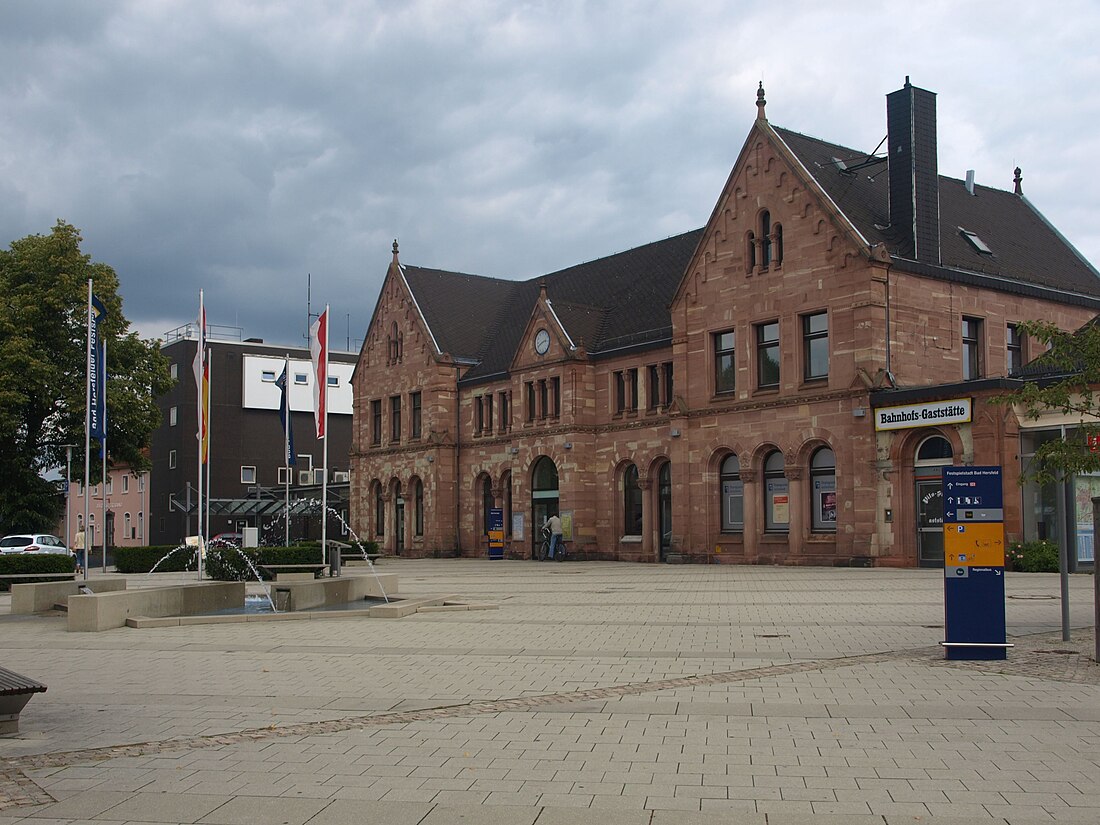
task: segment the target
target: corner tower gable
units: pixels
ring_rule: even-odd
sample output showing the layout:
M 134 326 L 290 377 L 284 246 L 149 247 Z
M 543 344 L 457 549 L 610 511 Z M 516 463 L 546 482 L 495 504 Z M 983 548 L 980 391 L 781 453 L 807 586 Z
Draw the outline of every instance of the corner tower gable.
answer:
M 787 253 L 792 248 L 816 241 L 822 254 L 815 264 L 830 263 L 842 269 L 853 257 L 869 255 L 869 245 L 766 120 L 760 119 L 752 126 L 672 300 L 673 313 L 686 300 L 693 304 L 709 286 L 720 281 L 719 290 L 728 287 L 730 279 L 746 280 L 770 270 L 803 265 Z

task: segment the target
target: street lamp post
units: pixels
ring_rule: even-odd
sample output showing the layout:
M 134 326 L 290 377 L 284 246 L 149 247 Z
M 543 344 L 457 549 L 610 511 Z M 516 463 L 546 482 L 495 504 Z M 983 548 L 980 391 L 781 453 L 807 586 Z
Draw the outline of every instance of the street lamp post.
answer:
M 72 450 L 75 445 L 69 444 L 65 444 L 66 452 L 66 463 L 65 490 L 66 494 L 65 543 L 66 547 L 70 546 L 73 537 L 70 524 L 71 514 L 70 500 L 71 496 L 71 470 Z

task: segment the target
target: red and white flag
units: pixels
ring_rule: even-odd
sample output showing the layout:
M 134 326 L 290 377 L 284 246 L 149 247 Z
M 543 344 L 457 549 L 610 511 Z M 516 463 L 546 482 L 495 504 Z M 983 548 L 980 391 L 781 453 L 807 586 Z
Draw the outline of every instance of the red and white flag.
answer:
M 318 440 L 326 437 L 326 428 L 328 369 L 328 306 L 325 310 L 310 327 L 310 350 L 315 380 L 313 388 L 315 419 Z

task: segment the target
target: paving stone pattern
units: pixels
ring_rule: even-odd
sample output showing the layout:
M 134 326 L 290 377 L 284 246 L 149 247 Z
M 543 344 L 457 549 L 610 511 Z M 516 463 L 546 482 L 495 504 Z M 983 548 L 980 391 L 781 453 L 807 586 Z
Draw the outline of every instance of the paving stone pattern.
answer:
M 1016 646 L 1006 662 L 944 662 L 938 643 L 943 637 L 942 572 L 918 571 L 512 562 L 386 560 L 384 569 L 400 573 L 403 595 L 451 592 L 501 605 L 496 611 L 421 614 L 401 620 L 340 619 L 68 634 L 62 618 L 0 616 L 2 663 L 50 685 L 24 710 L 20 736 L 0 740 L 0 825 L 18 822 L 356 823 L 583 823 L 647 825 L 727 823 L 1100 822 L 1100 667 L 1092 660 L 1091 577 L 1071 581 L 1072 642 L 1061 641 L 1057 576 L 1017 574 L 1007 577 L 1009 631 Z

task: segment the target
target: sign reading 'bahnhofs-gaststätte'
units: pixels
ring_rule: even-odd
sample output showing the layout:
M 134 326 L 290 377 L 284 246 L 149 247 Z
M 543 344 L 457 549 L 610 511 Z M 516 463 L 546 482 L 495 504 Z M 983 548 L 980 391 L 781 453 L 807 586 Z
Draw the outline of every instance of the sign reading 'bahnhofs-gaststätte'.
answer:
M 875 409 L 875 431 L 895 430 L 951 424 L 968 423 L 972 418 L 972 399 L 964 398 L 929 403 L 878 408 Z

